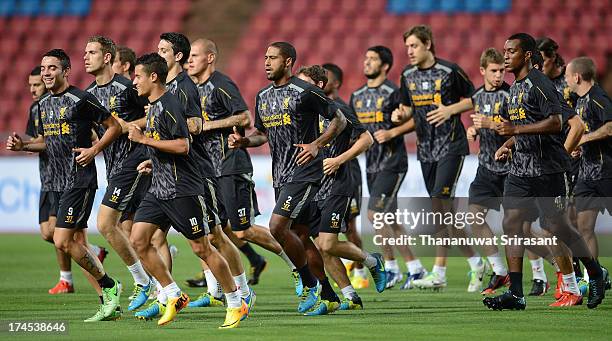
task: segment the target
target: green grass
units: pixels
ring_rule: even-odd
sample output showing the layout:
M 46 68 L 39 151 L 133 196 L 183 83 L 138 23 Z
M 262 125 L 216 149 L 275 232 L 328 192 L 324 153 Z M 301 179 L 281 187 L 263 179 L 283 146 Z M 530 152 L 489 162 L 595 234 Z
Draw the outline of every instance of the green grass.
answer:
M 511 311 L 495 312 L 486 310 L 482 304 L 480 295 L 466 293 L 468 266 L 464 259 L 456 257 L 450 258 L 448 276 L 450 286 L 445 292 L 405 291 L 394 289 L 378 294 L 371 288 L 359 292 L 366 308 L 362 311 L 338 312 L 328 316 L 316 317 L 304 317 L 296 312 L 297 299 L 294 295 L 288 271 L 278 258 L 262 251 L 271 264 L 256 287 L 257 304 L 251 317 L 234 330 L 217 330 L 224 317 L 224 308 L 186 309 L 178 315 L 176 321 L 165 327 L 158 327 L 154 321 L 148 322 L 139 321 L 126 311 L 120 321 L 86 324 L 81 321 L 95 312 L 98 298 L 76 265 L 73 266 L 77 294 L 50 296 L 46 291 L 57 282 L 58 272 L 52 247 L 35 235 L 1 235 L 0 240 L 0 316 L 0 321 L 15 320 L 67 320 L 69 325 L 68 335 L 37 334 L 15 335 L 0 332 L 0 338 L 47 340 L 63 339 L 86 340 L 156 340 L 167 336 L 169 340 L 304 340 L 389 339 L 407 340 L 458 339 L 532 339 L 536 340 L 551 339 L 610 339 L 606 333 L 611 321 L 612 296 L 595 310 L 589 310 L 585 306 L 561 309 L 547 307 L 553 300 L 552 295 L 534 298 L 528 297 L 528 310 L 519 312 Z M 174 276 L 181 287 L 193 298 L 201 292 L 183 285 L 184 279 L 189 278 L 198 270 L 198 263 L 181 236 L 171 236 L 171 242 L 179 247 L 180 253 L 175 263 Z M 121 279 L 126 289 L 122 306 L 127 310 L 127 297 L 132 286 L 130 275 L 115 254 L 111 253 L 104 265 L 110 275 Z M 91 242 L 107 245 L 99 236 L 91 236 Z M 601 258 L 604 264 L 612 265 L 612 258 Z M 427 267 L 431 268 L 432 259 L 422 259 Z M 531 287 L 525 283 L 526 291 Z

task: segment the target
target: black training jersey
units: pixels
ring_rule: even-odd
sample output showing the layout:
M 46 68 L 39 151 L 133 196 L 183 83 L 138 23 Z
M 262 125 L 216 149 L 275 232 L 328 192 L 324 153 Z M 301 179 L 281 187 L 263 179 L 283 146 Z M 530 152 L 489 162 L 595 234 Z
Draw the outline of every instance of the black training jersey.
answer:
M 476 90 L 472 97 L 473 108 L 476 113 L 484 115 L 491 118 L 495 122 L 502 122 L 500 117 L 502 106 L 507 100 L 509 96 L 510 85 L 504 82 L 498 89 L 491 91 L 486 91 L 484 85 Z M 507 139 L 507 137 L 501 136 L 491 129 L 479 129 L 480 141 L 480 150 L 478 154 L 479 164 L 494 173 L 502 175 L 508 173 L 509 165 L 504 162 L 495 161 L 495 153 L 503 144 Z
M 52 185 L 50 190 L 61 192 L 76 188 L 88 188 L 97 187 L 97 179 L 95 161 L 82 168 L 76 161 L 76 157 L 79 153 L 73 151 L 74 148 L 88 148 L 92 147 L 91 135 L 95 123 L 99 124 L 108 118 L 110 114 L 93 95 L 70 85 L 64 92 L 56 95 L 47 95 L 41 98 L 38 103 L 39 111 L 39 122 L 38 133 L 45 137 L 46 149 L 49 159 Z
M 131 122 L 144 117 L 144 107 L 148 102 L 145 98 L 139 97 L 137 91 L 130 80 L 116 73 L 112 80 L 108 83 L 104 85 L 99 85 L 94 81 L 86 90 L 95 96 L 102 105 L 115 117 L 117 117 L 127 122 Z M 146 150 L 143 145 L 136 143 L 132 143 L 128 138 L 128 134 L 123 134 L 103 150 L 106 165 L 107 179 L 110 180 L 124 169 L 131 169 L 135 170 L 139 163 L 146 159 Z M 96 132 L 100 138 L 104 134 L 105 128 L 101 125 L 96 125 Z
M 391 115 L 394 109 L 399 106 L 397 86 L 387 79 L 379 87 L 368 87 L 366 84 L 351 94 L 349 104 L 354 111 L 361 124 L 373 135 L 377 130 L 388 130 L 395 127 L 391 120 Z M 382 144 L 374 140 L 374 144 L 366 152 L 366 173 L 377 173 L 383 171 L 398 173 L 406 172 L 407 168 L 407 156 L 405 148 L 403 136 L 399 136 Z
M 315 159 L 301 166 L 297 166 L 297 156 L 303 150 L 294 144 L 308 144 L 313 142 L 318 138 L 319 114 L 331 119 L 334 113 L 329 110 L 330 100 L 326 98 L 322 90 L 296 77 L 291 77 L 286 84 L 279 86 L 271 84 L 259 91 L 256 97 L 256 105 L 255 126 L 259 131 L 267 133 L 272 157 L 272 175 L 274 188 L 279 188 L 287 183 L 306 182 L 319 183 L 323 177 L 322 166 L 323 154 L 319 153 Z
M 526 77 L 514 82 L 510 88 L 510 97 L 503 107 L 502 115 L 505 119 L 509 119 L 515 125 L 522 125 L 531 124 L 545 119 L 552 115 L 561 115 L 562 111 L 557 93 L 551 81 L 542 73 L 536 69 L 531 69 Z M 562 172 L 567 170 L 567 155 L 562 142 L 562 134 L 521 135 L 515 135 L 515 150 L 511 157 L 510 174 L 521 177 L 534 177 Z
M 203 118 L 202 113 L 202 108 L 200 102 L 200 96 L 196 85 L 187 74 L 185 71 L 181 71 L 174 79 L 166 84 L 167 91 L 176 96 L 184 111 L 184 117 L 187 119 L 192 117 Z M 199 173 L 203 178 L 215 176 L 212 162 L 210 156 L 206 150 L 205 145 L 206 141 L 203 133 L 196 135 L 192 135 L 192 146 L 194 153 L 194 158 L 197 163 Z
M 198 85 L 198 89 L 202 110 L 204 125 L 206 125 L 206 121 L 212 121 L 224 119 L 244 111 L 249 110 L 237 86 L 229 77 L 215 70 L 206 82 Z M 218 129 L 210 131 L 204 133 L 205 147 L 208 153 L 211 157 L 212 163 L 217 177 L 225 175 L 237 174 L 252 173 L 253 169 L 250 157 L 248 153 L 245 149 L 230 149 L 228 145 L 228 136 L 233 133 L 233 128 Z M 244 135 L 244 128 L 240 127 L 237 129 Z
M 557 77 L 551 79 L 552 82 L 556 90 L 561 94 L 563 99 L 571 108 L 575 108 L 578 97 L 576 93 L 571 92 L 569 87 L 567 84 L 565 77 L 565 67 L 562 73 Z
M 589 180 L 596 180 L 612 178 L 612 136 L 607 138 L 583 144 L 579 177 L 580 179 Z M 608 122 L 612 120 L 612 103 L 610 98 L 602 88 L 598 85 L 593 85 L 589 92 L 583 96 L 578 98 L 576 110 L 586 125 L 586 134 L 591 133 L 595 131 Z
M 434 162 L 438 161 L 447 154 L 456 155 L 467 155 L 469 151 L 465 129 L 461 121 L 460 115 L 455 115 L 438 127 L 427 122 L 427 113 L 437 108 L 437 105 L 442 104 L 447 106 L 459 102 L 461 98 L 468 98 L 474 91 L 474 86 L 465 73 L 458 65 L 441 59 L 436 58 L 434 65 L 426 69 L 420 69 L 415 66 L 409 66 L 401 73 L 400 84 L 401 104 L 413 106 L 416 133 L 418 141 L 417 148 L 418 159 L 423 162 Z
M 344 130 L 339 134 L 327 145 L 323 151 L 325 158 L 331 158 L 336 157 L 348 150 L 351 146 L 351 141 L 353 136 L 358 136 L 367 130 L 361 124 L 353 111 L 347 104 L 340 100 L 334 100 L 329 107 L 332 112 L 339 110 L 343 113 L 347 120 L 347 124 Z M 325 175 L 322 180 L 320 189 L 313 199 L 316 201 L 323 200 L 332 195 L 343 195 L 350 196 L 354 191 L 353 181 L 349 163 L 344 163 L 335 173 L 330 176 Z M 321 133 L 326 130 L 331 122 L 328 118 L 320 117 L 320 123 L 319 125 Z
M 42 151 L 38 153 L 39 161 L 39 173 L 41 184 L 41 191 L 50 191 L 52 186 L 52 179 L 48 155 L 46 151 Z M 38 101 L 35 101 L 30 107 L 29 112 L 29 116 L 27 124 L 25 133 L 29 136 L 35 138 L 39 136 L 38 130 L 39 124 L 39 112 Z
M 166 153 L 149 146 L 149 152 L 153 165 L 152 180 L 149 192 L 153 194 L 157 199 L 166 200 L 187 196 L 202 194 L 203 187 L 201 177 L 197 169 L 197 165 L 193 160 L 193 152 L 190 147 L 189 155 L 182 155 Z M 173 140 L 179 138 L 189 138 L 189 133 L 182 106 L 171 93 L 167 92 L 151 104 L 146 117 L 146 135 L 156 140 Z

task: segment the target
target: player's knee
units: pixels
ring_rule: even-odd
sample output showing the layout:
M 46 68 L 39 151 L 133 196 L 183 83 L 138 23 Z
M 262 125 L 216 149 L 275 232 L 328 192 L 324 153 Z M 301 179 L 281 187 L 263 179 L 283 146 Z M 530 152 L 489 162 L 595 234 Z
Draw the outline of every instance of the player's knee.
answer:
M 129 240 L 131 245 L 138 254 L 142 254 L 150 244 L 142 238 L 139 238 L 137 235 L 134 234 L 130 235 Z
M 209 255 L 210 251 L 210 245 L 207 239 L 203 238 L 199 240 L 192 243 L 191 242 L 192 250 L 196 256 L 197 255 L 200 259 L 204 259 Z
M 54 244 L 57 249 L 62 251 L 66 253 L 69 253 L 70 245 L 71 242 L 70 238 L 67 238 L 58 234 L 54 234 L 53 239 Z
M 332 252 L 336 244 L 335 240 L 326 238 L 327 239 L 320 239 L 318 243 L 317 244 L 320 250 L 324 253 L 328 253 Z

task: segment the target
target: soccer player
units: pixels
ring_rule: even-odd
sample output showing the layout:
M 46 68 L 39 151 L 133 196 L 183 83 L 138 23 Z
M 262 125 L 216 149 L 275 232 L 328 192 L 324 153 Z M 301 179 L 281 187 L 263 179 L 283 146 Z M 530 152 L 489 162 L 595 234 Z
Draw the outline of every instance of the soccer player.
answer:
M 495 153 L 508 138 L 497 135 L 488 122 L 490 121 L 500 121 L 501 106 L 506 100 L 508 96 L 509 85 L 504 81 L 503 55 L 494 48 L 487 48 L 480 56 L 480 72 L 483 77 L 484 85 L 477 89 L 471 97 L 471 105 L 475 112 L 472 116 L 475 124 L 467 129 L 467 138 L 473 141 L 478 137 L 480 144 L 480 150 L 478 154 L 479 163 L 476 175 L 469 188 L 469 209 L 475 216 L 485 214 L 491 209 L 499 211 L 503 194 L 503 188 L 509 165 L 495 161 Z M 483 246 L 484 252 L 493 269 L 489 283 L 481 294 L 491 294 L 509 282 L 505 261 L 499 253 L 497 245 Z M 482 224 L 472 223 L 472 233 L 479 238 L 492 238 L 494 234 L 485 220 Z M 448 106 L 451 110 L 460 104 Z
M 102 265 L 87 245 L 86 235 L 84 231 L 92 208 L 97 181 L 94 158 L 121 134 L 121 126 L 97 100 L 94 96 L 69 84 L 68 78 L 71 68 L 70 59 L 62 49 L 53 49 L 43 55 L 41 66 L 42 79 L 49 93 L 38 101 L 39 120 L 38 131 L 39 137 L 31 141 L 23 141 L 16 135 L 10 137 L 7 146 L 12 150 L 20 150 L 36 152 L 46 151 L 49 158 L 52 182 L 50 190 L 60 192 L 53 239 L 56 247 L 66 253 L 94 278 L 101 288 L 101 304 L 97 313 L 84 322 L 91 322 L 119 318 L 121 314 L 119 298 L 121 290 L 120 283 L 107 275 Z M 96 144 L 92 146 L 91 133 L 94 123 L 102 124 L 107 130 Z
M 134 310 L 145 304 L 154 286 L 129 242 L 128 236 L 120 225 L 120 219 L 123 213 L 129 214 L 131 218 L 150 185 L 150 177 L 139 173 L 135 168 L 142 162 L 148 159 L 146 148 L 142 145 L 131 143 L 127 136 L 128 124 L 144 117 L 144 106 L 148 104 L 145 99 L 140 97 L 129 79 L 114 73 L 111 64 L 116 54 L 116 46 L 112 40 L 103 36 L 92 36 L 87 41 L 84 58 L 86 72 L 95 77 L 95 81 L 85 90 L 95 96 L 98 100 L 115 118 L 122 128 L 122 135 L 103 150 L 105 160 L 108 185 L 98 212 L 97 222 L 99 231 L 111 245 L 126 265 L 134 280 L 133 298 L 128 307 L 128 311 Z M 96 126 L 98 135 L 102 136 L 106 130 L 101 126 Z
M 604 295 L 604 282 L 602 269 L 591 255 L 586 244 L 578 232 L 568 224 L 564 200 L 566 193 L 564 174 L 567 168 L 567 153 L 563 146 L 561 135 L 562 127 L 561 109 L 555 88 L 550 80 L 541 72 L 531 67 L 531 57 L 536 48 L 535 40 L 526 33 L 518 33 L 509 37 L 504 46 L 504 67 L 515 75 L 515 81 L 510 89 L 510 96 L 502 110 L 503 122 L 494 124 L 494 128 L 499 135 L 514 136 L 515 150 L 512 155 L 509 173 L 505 184 L 503 204 L 505 208 L 503 226 L 505 234 L 523 236 L 523 223 L 529 219 L 533 206 L 537 207 L 543 228 L 550 232 L 571 249 L 572 253 L 580 258 L 590 274 L 590 291 L 587 306 L 592 309 L 602 302 Z M 496 310 L 511 309 L 524 310 L 526 306 L 522 285 L 523 245 L 507 245 L 506 250 L 510 281 L 510 289 L 502 295 L 484 298 L 483 302 L 488 308 Z M 496 159 L 506 159 L 509 151 L 496 152 Z
M 382 256 L 376 252 L 372 254 L 365 252 L 349 241 L 339 241 L 338 236 L 348 214 L 353 185 L 351 175 L 349 171 L 349 161 L 365 151 L 374 143 L 371 135 L 361 124 L 348 105 L 340 101 L 329 98 L 333 101 L 329 108 L 333 111 L 340 110 L 347 119 L 347 125 L 325 148 L 322 152 L 325 156 L 323 167 L 324 176 L 319 190 L 311 203 L 309 214 L 313 216 L 311 228 L 316 234 L 316 241 L 324 261 L 325 266 L 341 288 L 343 295 L 354 304 L 361 304 L 361 300 L 351 286 L 341 261 L 338 257 L 364 263 L 369 269 L 375 282 L 377 292 L 383 292 L 386 286 L 386 274 Z M 328 80 L 325 69 L 317 64 L 309 67 L 301 68 L 298 72 L 298 77 L 307 82 L 324 89 Z M 334 303 L 322 298 L 321 303 L 308 315 L 322 315 L 335 310 Z M 330 120 L 320 117 L 320 128 L 324 129 L 330 124 Z M 354 135 L 358 138 L 351 147 L 351 139 Z M 342 277 L 340 281 L 334 275 Z
M 368 187 L 370 194 L 368 206 L 368 219 L 373 222 L 375 213 L 386 212 L 394 212 L 397 208 L 397 193 L 407 171 L 407 156 L 404 143 L 403 135 L 411 130 L 409 122 L 398 126 L 391 122 L 391 113 L 397 105 L 392 96 L 396 96 L 398 87 L 386 78 L 393 64 L 393 57 L 391 51 L 385 46 L 373 46 L 366 51 L 364 63 L 364 74 L 367 79 L 366 84 L 352 93 L 349 103 L 362 125 L 373 135 L 375 142 L 373 146 L 366 151 L 366 168 Z M 404 288 L 409 288 L 413 280 L 424 277 L 424 269 L 419 260 L 415 258 L 408 246 L 402 245 L 396 247 L 404 259 L 409 273 Z M 390 288 L 402 280 L 402 274 L 395 258 L 393 248 L 385 244 L 382 248 L 387 274 L 387 288 Z M 383 226 L 381 233 L 388 237 L 399 237 L 406 234 L 404 228 L 397 224 Z
M 227 261 L 241 296 L 247 302 L 250 310 L 255 302 L 255 297 L 249 287 L 238 250 L 223 231 L 221 226 L 225 225 L 226 220 L 223 207 L 214 173 L 211 156 L 206 149 L 206 140 L 202 131 L 203 114 L 197 87 L 182 67 L 188 60 L 191 46 L 188 39 L 182 33 L 169 32 L 160 34 L 160 41 L 158 45 L 158 54 L 164 58 L 168 65 L 168 73 L 166 85 L 169 93 L 177 97 L 184 110 L 185 116 L 193 142 L 193 154 L 199 173 L 204 180 L 204 198 L 206 205 L 210 233 L 209 237 L 210 241 L 220 252 Z M 210 295 L 206 295 L 193 303 L 199 306 L 218 305 L 222 303 L 223 296 L 214 277 L 210 276 L 207 280 L 208 290 L 216 290 Z M 158 239 L 156 246 L 168 251 L 166 237 L 167 233 L 159 235 L 161 231 L 156 231 Z M 172 261 L 170 255 L 164 251 L 165 255 L 165 260 L 169 265 Z M 161 301 L 165 300 L 163 291 Z M 197 247 L 195 244 L 191 244 L 192 248 Z M 217 299 L 213 305 L 213 298 Z M 140 313 L 147 315 L 146 311 Z M 155 304 L 150 307 L 155 309 Z
M 296 59 L 296 50 L 291 44 L 284 42 L 274 42 L 268 46 L 265 56 L 265 71 L 271 83 L 257 94 L 256 101 L 255 130 L 250 136 L 244 137 L 236 133 L 229 136 L 229 148 L 242 148 L 259 146 L 269 141 L 272 157 L 273 180 L 276 196 L 276 204 L 269 224 L 271 233 L 280 244 L 299 272 L 303 286 L 298 309 L 301 314 L 308 311 L 317 303 L 319 295 L 319 283 L 309 268 L 304 246 L 300 239 L 290 228 L 292 223 L 312 200 L 318 189 L 323 175 L 323 158 L 318 151 L 332 139 L 344 122 L 342 114 L 337 112 L 330 125 L 323 135 L 318 136 L 319 114 L 331 119 L 335 113 L 329 112 L 329 101 L 321 90 L 293 76 L 291 71 Z
M 356 218 L 360 215 L 362 198 L 362 181 L 361 168 L 356 157 L 349 161 L 349 171 L 353 187 L 348 215 L 346 218 L 346 229 L 343 230 L 348 240 L 362 250 L 362 241 L 358 231 L 357 232 Z M 332 63 L 327 63 L 322 65 L 327 72 L 328 81 L 324 88 L 325 94 L 334 101 L 344 105 L 349 106 L 340 97 L 338 93 L 343 81 L 343 72 L 340 67 Z M 350 262 L 348 268 L 351 272 L 350 284 L 356 289 L 361 289 L 369 287 L 369 282 L 366 271 L 362 263 L 358 262 Z
M 188 305 L 189 297 L 183 293 L 171 277 L 169 269 L 151 242 L 154 232 L 159 229 L 168 231 L 170 224 L 188 239 L 195 253 L 209 264 L 224 289 L 228 308 L 225 320 L 220 329 L 237 327 L 248 308 L 241 298 L 230 272 L 227 262 L 209 242 L 207 235 L 210 231 L 204 200 L 202 196 L 204 184 L 194 161 L 194 150 L 190 148 L 190 135 L 185 117 L 183 106 L 171 92 L 166 89 L 166 77 L 169 70 L 165 60 L 156 53 L 142 55 L 136 62 L 134 83 L 140 96 L 147 97 L 150 103 L 146 118 L 147 125 L 144 134 L 139 126 L 132 123 L 129 128 L 129 140 L 148 146 L 150 159 L 138 165 L 138 171 L 152 173 L 152 181 L 150 189 L 137 210 L 130 239 L 147 269 L 158 280 L 167 299 L 167 304 L 159 303 L 161 316 L 157 325 L 164 325 L 171 322 L 179 311 Z
M 112 62 L 112 68 L 115 73 L 123 76 L 128 79 L 131 79 L 134 71 L 136 56 L 133 50 L 125 46 L 116 46 L 116 54 Z
M 607 209 L 609 214 L 612 211 L 612 104 L 609 96 L 595 81 L 596 69 L 593 61 L 586 57 L 579 57 L 570 62 L 565 71 L 565 78 L 571 91 L 579 96 L 576 106 L 576 111 L 582 118 L 586 125 L 586 133 L 582 137 L 579 143 L 581 149 L 580 170 L 575 190 L 578 228 L 587 243 L 592 254 L 597 259 L 599 255 L 599 250 L 594 228 L 599 211 Z M 610 281 L 607 269 L 603 267 L 606 281 L 606 289 L 610 289 Z
M 400 91 L 401 105 L 397 112 L 406 114 L 403 119 L 413 117 L 418 141 L 417 156 L 420 162 L 426 188 L 430 197 L 433 211 L 441 213 L 452 212 L 452 205 L 456 184 L 462 168 L 464 158 L 469 152 L 465 130 L 459 115 L 471 107 L 470 95 L 474 92 L 474 87 L 462 69 L 455 64 L 436 57 L 433 35 L 429 26 L 418 25 L 405 32 L 403 36 L 410 63 L 402 73 L 400 81 Z M 416 280 L 413 285 L 424 288 L 446 288 L 446 268 L 448 248 L 441 246 L 436 248 L 436 257 L 432 271 L 424 278 Z M 470 267 L 468 292 L 480 291 L 487 265 L 471 246 L 460 246 L 460 250 L 467 258 Z M 465 230 L 439 224 L 437 236 L 465 237 Z
M 279 244 L 270 233 L 268 229 L 254 224 L 254 217 L 259 214 L 252 176 L 253 169 L 249 154 L 245 149 L 230 149 L 227 144 L 229 135 L 233 133 L 233 127 L 244 135 L 244 129 L 250 126 L 250 113 L 235 83 L 226 75 L 216 70 L 218 51 L 215 43 L 207 39 L 198 39 L 192 42 L 189 63 L 188 73 L 197 80 L 204 119 L 203 133 L 206 140 L 205 145 L 213 163 L 215 175 L 222 193 L 223 204 L 229 217 L 231 227 L 225 230 L 230 239 L 234 236 L 254 243 L 281 257 L 291 269 L 295 279 L 300 277 L 292 263 Z M 250 260 L 253 276 L 248 282 L 252 285 L 257 284 L 261 272 L 265 268 L 267 263 L 264 258 L 257 254 L 247 242 L 240 247 Z

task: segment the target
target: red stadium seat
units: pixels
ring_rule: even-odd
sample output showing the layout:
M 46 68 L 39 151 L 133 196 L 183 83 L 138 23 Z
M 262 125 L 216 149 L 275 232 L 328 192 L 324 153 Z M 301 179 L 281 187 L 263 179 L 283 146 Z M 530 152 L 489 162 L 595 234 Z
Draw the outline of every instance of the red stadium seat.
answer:
M 452 32 L 473 32 L 477 29 L 478 25 L 478 21 L 477 21 L 475 16 L 471 14 L 457 14 L 453 16 L 452 27 Z

